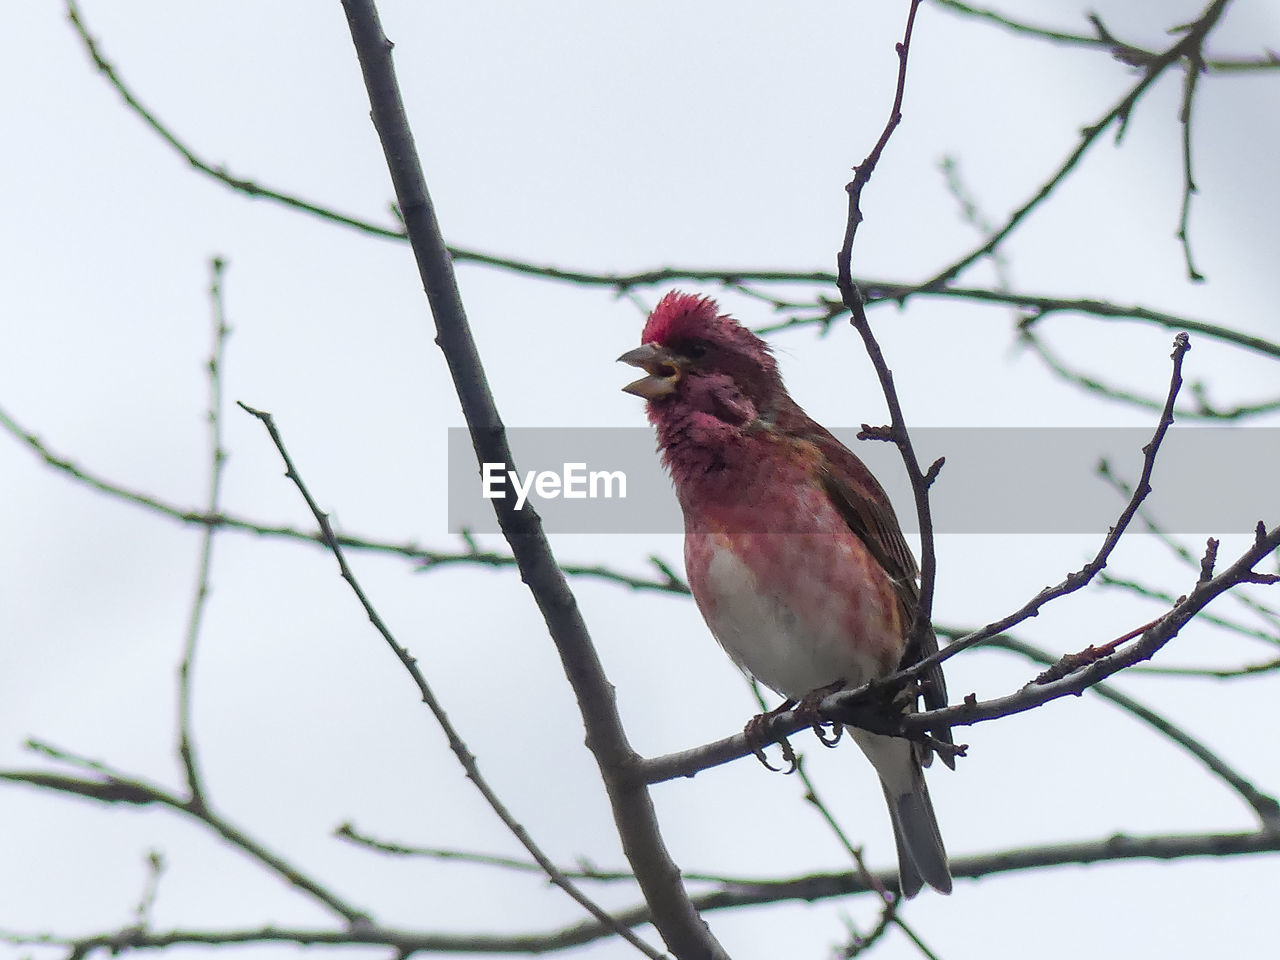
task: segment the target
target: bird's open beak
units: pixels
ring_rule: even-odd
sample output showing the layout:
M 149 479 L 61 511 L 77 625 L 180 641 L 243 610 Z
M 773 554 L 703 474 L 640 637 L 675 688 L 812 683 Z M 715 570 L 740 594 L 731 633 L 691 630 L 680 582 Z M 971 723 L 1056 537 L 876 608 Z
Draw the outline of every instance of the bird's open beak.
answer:
M 655 400 L 674 393 L 683 370 L 683 365 L 680 359 L 666 349 L 654 343 L 648 343 L 622 354 L 617 361 L 644 369 L 648 375 L 623 387 L 623 391 L 648 400 Z

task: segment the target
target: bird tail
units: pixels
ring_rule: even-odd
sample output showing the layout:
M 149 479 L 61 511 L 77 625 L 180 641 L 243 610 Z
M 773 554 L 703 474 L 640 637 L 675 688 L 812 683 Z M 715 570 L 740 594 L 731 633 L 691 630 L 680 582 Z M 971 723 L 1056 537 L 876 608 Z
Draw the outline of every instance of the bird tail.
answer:
M 851 730 L 852 735 L 879 773 L 891 819 L 898 853 L 900 888 L 905 897 L 913 897 L 927 884 L 942 893 L 951 893 L 952 885 L 948 859 L 921 767 L 911 744 L 905 740 Z
M 904 896 L 909 898 L 915 896 L 926 882 L 941 893 L 948 894 L 953 890 L 947 854 L 941 836 L 922 772 L 917 765 L 914 772 L 919 785 L 912 792 L 895 795 L 884 785 L 885 796 L 889 807 L 898 853 L 900 885 Z

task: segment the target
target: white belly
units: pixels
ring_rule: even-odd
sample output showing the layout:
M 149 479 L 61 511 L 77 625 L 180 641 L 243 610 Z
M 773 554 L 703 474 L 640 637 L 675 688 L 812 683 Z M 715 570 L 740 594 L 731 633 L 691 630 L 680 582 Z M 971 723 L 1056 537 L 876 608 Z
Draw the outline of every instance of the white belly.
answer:
M 861 685 L 877 673 L 874 658 L 861 654 L 837 616 L 826 616 L 822 610 L 807 610 L 802 618 L 779 596 L 761 590 L 752 571 L 729 549 L 713 536 L 709 545 L 710 561 L 694 595 L 713 635 L 739 667 L 786 698 L 799 699 L 814 689 L 842 680 L 850 687 Z

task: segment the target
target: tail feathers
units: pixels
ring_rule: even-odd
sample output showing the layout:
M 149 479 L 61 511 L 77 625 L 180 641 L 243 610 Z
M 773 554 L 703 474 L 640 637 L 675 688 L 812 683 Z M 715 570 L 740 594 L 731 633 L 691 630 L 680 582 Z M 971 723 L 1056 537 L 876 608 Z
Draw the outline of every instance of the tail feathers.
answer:
M 898 852 L 900 884 L 903 895 L 908 898 L 915 896 L 926 883 L 942 893 L 949 894 L 953 888 L 948 859 L 922 772 L 918 766 L 914 770 L 913 789 L 909 792 L 896 794 L 885 785 L 885 794 L 889 809 Z
M 904 897 L 914 897 L 926 883 L 944 894 L 953 890 L 949 864 L 919 760 L 913 744 L 903 739 L 874 734 L 847 726 L 848 732 L 874 766 L 880 778 L 889 810 L 898 851 L 900 886 Z

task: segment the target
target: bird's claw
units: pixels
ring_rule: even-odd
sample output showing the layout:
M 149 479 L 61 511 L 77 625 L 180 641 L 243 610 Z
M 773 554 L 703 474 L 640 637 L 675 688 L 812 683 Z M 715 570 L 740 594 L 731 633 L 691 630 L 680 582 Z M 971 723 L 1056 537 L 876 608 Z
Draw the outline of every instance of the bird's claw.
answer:
M 798 759 L 786 736 L 771 738 L 767 735 L 767 726 L 774 717 L 790 709 L 796 702 L 788 700 L 773 710 L 757 715 L 747 722 L 744 728 L 744 735 L 756 758 L 770 771 L 783 773 L 788 775 L 798 770 Z M 786 767 L 776 767 L 768 760 L 764 748 L 771 742 L 777 742 L 781 748 Z
M 833 748 L 839 743 L 843 733 L 843 725 L 829 720 L 822 716 L 819 706 L 826 697 L 844 688 L 847 684 L 843 679 L 811 691 L 803 697 L 795 708 L 796 717 L 809 723 L 821 743 L 828 748 Z M 830 735 L 823 728 L 831 724 L 833 731 Z
M 783 736 L 774 741 L 781 747 L 783 758 L 786 763 L 785 767 L 776 767 L 768 759 L 763 744 L 753 746 L 753 752 L 756 758 L 769 770 L 773 772 L 780 772 L 786 775 L 794 774 L 798 768 L 798 759 L 787 738 Z
M 832 734 L 828 735 L 821 724 L 814 724 L 813 729 L 820 742 L 826 747 L 831 748 L 836 747 L 842 738 L 844 727 L 839 724 L 833 724 L 833 729 Z

